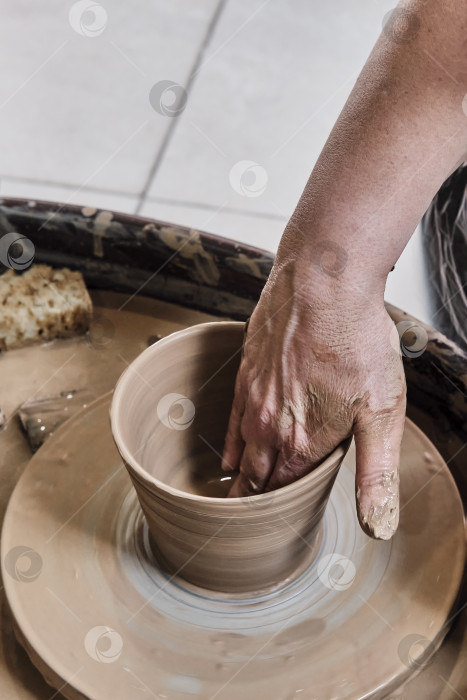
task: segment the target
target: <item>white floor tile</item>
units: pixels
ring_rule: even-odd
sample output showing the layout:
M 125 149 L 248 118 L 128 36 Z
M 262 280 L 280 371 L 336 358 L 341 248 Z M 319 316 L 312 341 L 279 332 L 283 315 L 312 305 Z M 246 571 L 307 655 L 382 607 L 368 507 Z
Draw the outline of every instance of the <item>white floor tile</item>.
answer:
M 317 0 L 297 0 L 292 4 L 287 0 L 231 0 L 222 15 L 194 85 L 194 89 L 150 189 L 150 196 L 219 205 L 227 200 L 230 207 L 290 215 L 338 115 L 381 29 L 383 16 L 391 6 L 388 2 L 336 0 L 330 5 Z M 257 162 L 265 172 L 251 167 L 243 179 L 244 193 L 236 192 L 229 181 L 232 166 L 241 161 Z M 268 179 L 264 191 L 262 177 Z M 239 172 L 232 179 L 239 181 Z
M 78 30 L 85 34 L 94 19 L 97 23 L 96 37 L 82 36 L 70 26 L 68 12 L 73 3 L 45 0 L 37 6 L 18 0 L 0 23 L 0 52 L 7 66 L 0 88 L 0 194 L 81 204 L 132 213 L 169 131 L 173 129 L 141 211 L 143 215 L 192 226 L 275 252 L 285 226 L 320 151 L 381 28 L 383 18 L 393 5 L 392 0 L 334 0 L 332 6 L 313 0 L 229 0 L 209 41 L 184 112 L 176 120 L 153 111 L 148 98 L 151 85 L 165 79 L 185 85 L 218 4 L 218 0 L 195 3 L 186 0 L 103 3 L 105 16 L 82 15 Z M 389 278 L 385 298 L 425 321 L 430 319 L 420 235 L 415 234 Z
M 80 32 L 89 32 L 96 25 L 96 36 L 83 36 L 73 29 L 69 20 L 69 9 L 77 3 L 48 0 L 35 4 L 20 0 L 10 4 L 0 23 L 0 50 L 4 67 L 0 91 L 0 130 L 1 176 L 53 181 L 136 194 L 142 190 L 156 155 L 173 120 L 154 111 L 149 102 L 149 91 L 157 81 L 170 80 L 184 84 L 188 78 L 218 1 L 162 0 L 102 1 L 100 16 L 89 10 L 73 21 Z
M 4 179 L 0 182 L 0 197 L 16 197 L 31 200 L 39 200 L 55 202 L 62 204 L 74 204 L 125 213 L 134 213 L 137 205 L 137 198 L 133 196 L 85 189 L 80 190 L 63 186 L 27 181 L 15 181 Z
M 188 103 L 149 191 L 151 197 L 174 199 L 247 211 L 258 215 L 273 214 L 286 218 L 292 213 L 312 168 L 381 29 L 384 16 L 395 4 L 389 1 L 360 0 L 350 3 L 346 0 L 335 0 L 331 5 L 315 0 L 298 0 L 292 5 L 286 0 L 230 0 L 215 32 Z M 429 323 L 430 310 L 420 237 L 417 233 L 407 247 L 388 281 L 386 299 Z M 238 229 L 233 215 L 220 215 L 210 221 L 208 229 L 223 236 L 233 226 L 234 234 L 244 235 L 246 223 Z M 266 233 L 266 243 L 251 221 L 251 235 L 270 250 L 275 250 L 283 227 L 272 238 Z M 247 161 L 232 172 L 232 167 L 240 161 Z

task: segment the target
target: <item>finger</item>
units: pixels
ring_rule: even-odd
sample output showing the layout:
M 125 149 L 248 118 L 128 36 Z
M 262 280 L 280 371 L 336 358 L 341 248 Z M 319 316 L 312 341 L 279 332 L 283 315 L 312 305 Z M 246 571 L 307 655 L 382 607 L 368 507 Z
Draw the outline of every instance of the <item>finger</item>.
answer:
M 281 452 L 278 456 L 269 480 L 265 489 L 271 491 L 291 483 L 302 477 L 312 469 L 314 465 L 312 461 L 296 454 L 288 458 Z
M 266 488 L 269 491 L 285 486 L 305 476 L 322 462 L 349 433 L 342 433 L 343 426 L 339 424 L 339 431 L 327 427 L 333 422 L 329 420 L 314 431 L 311 436 L 299 425 L 295 425 L 293 433 L 283 445 Z
M 233 471 L 239 469 L 240 462 L 245 445 L 244 441 L 241 434 L 241 427 L 244 411 L 244 401 L 236 393 L 231 410 L 224 446 L 221 467 L 225 471 Z
M 277 456 L 277 450 L 271 446 L 261 446 L 252 441 L 247 444 L 242 454 L 240 466 L 240 472 L 231 489 L 228 494 L 229 497 L 237 497 L 241 496 L 254 495 L 262 492 L 274 467 Z
M 399 474 L 400 446 L 404 424 L 404 414 L 400 414 L 387 419 L 378 419 L 368 422 L 357 422 L 355 428 L 356 460 L 357 464 L 356 477 L 356 495 L 358 519 L 362 528 L 371 538 L 389 540 L 397 529 L 399 518 Z

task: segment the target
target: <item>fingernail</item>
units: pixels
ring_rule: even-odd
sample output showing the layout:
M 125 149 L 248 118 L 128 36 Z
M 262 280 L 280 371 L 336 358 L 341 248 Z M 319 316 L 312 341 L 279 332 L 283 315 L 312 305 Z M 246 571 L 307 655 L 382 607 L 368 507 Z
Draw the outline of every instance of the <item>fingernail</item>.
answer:
M 357 513 L 360 524 L 365 533 L 374 539 L 389 540 L 397 530 L 399 519 L 399 480 L 397 472 L 387 472 L 382 474 L 381 479 L 378 483 L 357 490 L 356 496 L 357 504 Z

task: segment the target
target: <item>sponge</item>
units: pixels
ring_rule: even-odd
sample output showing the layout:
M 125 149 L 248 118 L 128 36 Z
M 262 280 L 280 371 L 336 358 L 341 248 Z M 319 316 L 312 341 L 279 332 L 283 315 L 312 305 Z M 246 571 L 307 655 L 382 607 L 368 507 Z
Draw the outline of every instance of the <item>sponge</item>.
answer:
M 88 330 L 92 312 L 92 302 L 80 272 L 67 269 L 54 269 L 49 266 L 36 264 L 22 274 L 18 274 L 12 268 L 0 276 L 0 350 L 15 348 L 34 343 L 48 341 L 58 337 L 68 337 L 84 333 Z

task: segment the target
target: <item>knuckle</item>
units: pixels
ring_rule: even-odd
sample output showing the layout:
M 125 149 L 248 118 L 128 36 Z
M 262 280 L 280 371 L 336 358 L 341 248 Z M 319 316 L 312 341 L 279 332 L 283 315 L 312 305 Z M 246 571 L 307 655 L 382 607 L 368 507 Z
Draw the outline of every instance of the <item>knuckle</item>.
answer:
M 387 407 L 381 407 L 370 412 L 366 415 L 365 419 L 361 421 L 363 429 L 370 433 L 377 435 L 389 437 L 396 427 L 403 425 L 405 417 L 405 413 L 400 410 L 399 406 L 391 406 Z
M 242 435 L 245 441 L 257 438 L 262 438 L 260 442 L 268 442 L 272 440 L 274 435 L 274 426 L 275 424 L 273 412 L 265 406 L 256 409 L 251 406 L 249 406 L 243 417 L 241 428 Z
M 274 422 L 274 414 L 268 406 L 264 405 L 259 408 L 257 413 L 256 420 L 257 426 L 260 432 L 265 432 L 269 431 L 272 426 Z
M 299 435 L 295 432 L 289 432 L 283 437 L 282 444 L 282 450 L 288 462 L 298 464 L 309 459 L 311 455 L 310 445 L 310 441 L 306 435 Z

